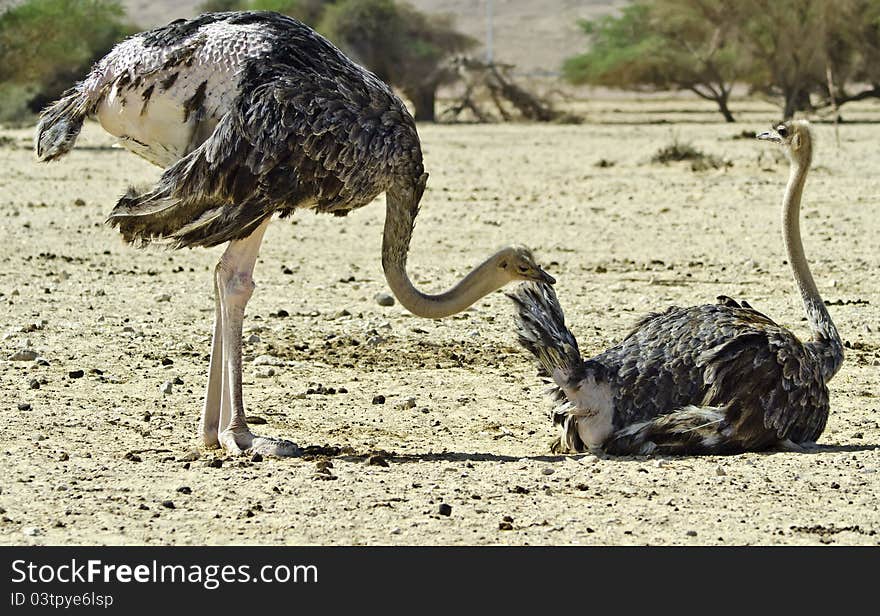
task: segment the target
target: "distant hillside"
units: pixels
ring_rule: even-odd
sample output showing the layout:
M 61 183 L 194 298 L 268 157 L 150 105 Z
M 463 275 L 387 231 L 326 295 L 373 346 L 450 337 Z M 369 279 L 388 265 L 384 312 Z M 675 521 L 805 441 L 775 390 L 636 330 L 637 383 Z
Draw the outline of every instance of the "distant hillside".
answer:
M 585 39 L 577 25 L 578 19 L 595 17 L 613 12 L 625 4 L 626 0 L 493 0 L 494 54 L 496 60 L 516 64 L 520 73 L 556 73 L 565 58 L 583 50 Z M 454 15 L 459 29 L 481 41 L 486 39 L 486 0 L 410 0 L 413 5 L 428 13 L 448 13 Z M 123 0 L 134 22 L 144 27 L 164 24 L 173 19 L 195 15 L 202 0 Z

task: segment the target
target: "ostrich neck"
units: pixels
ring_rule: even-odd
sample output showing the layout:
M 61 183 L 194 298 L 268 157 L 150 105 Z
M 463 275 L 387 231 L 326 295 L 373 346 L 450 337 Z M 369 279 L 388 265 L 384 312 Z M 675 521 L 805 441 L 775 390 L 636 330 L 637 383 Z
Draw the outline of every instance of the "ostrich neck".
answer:
M 803 301 L 806 314 L 812 333 L 813 340 L 807 346 L 816 352 L 821 361 L 823 374 L 827 382 L 837 371 L 843 361 L 843 347 L 837 330 L 818 291 L 805 256 L 800 230 L 800 207 L 803 190 L 809 168 L 809 162 L 793 161 L 784 199 L 783 216 L 784 239 L 792 271 Z
M 386 196 L 386 216 L 383 239 L 382 262 L 388 284 L 395 296 L 405 308 L 417 316 L 432 318 L 441 318 L 461 312 L 481 298 L 502 287 L 508 280 L 501 278 L 492 257 L 483 262 L 452 288 L 443 293 L 434 295 L 423 293 L 414 286 L 406 271 L 407 257 L 418 208 L 419 192 L 413 194 L 406 190 L 400 192 L 389 190 Z

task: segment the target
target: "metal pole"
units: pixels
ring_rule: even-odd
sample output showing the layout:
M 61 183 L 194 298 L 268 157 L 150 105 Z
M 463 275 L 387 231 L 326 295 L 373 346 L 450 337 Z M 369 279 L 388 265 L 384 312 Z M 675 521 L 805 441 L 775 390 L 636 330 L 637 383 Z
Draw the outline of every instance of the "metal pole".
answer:
M 493 0 L 486 0 L 486 56 L 487 64 L 493 64 Z

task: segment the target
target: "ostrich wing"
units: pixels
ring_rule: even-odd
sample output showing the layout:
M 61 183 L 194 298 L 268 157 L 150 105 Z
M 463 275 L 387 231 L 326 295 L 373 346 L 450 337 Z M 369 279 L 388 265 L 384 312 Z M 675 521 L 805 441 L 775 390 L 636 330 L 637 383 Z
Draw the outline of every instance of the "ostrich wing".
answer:
M 778 437 L 796 442 L 814 441 L 823 431 L 827 418 L 829 406 L 828 392 L 818 366 L 797 338 L 785 330 L 778 327 L 761 331 L 757 330 L 739 335 L 701 355 L 697 363 L 704 366 L 704 379 L 709 388 L 706 394 L 706 406 L 729 406 L 728 418 L 736 427 L 737 432 L 747 439 L 751 422 L 757 435 L 762 426 L 757 425 L 757 418 L 762 418 L 764 427 L 775 430 Z
M 210 246 L 246 236 L 275 211 L 285 214 L 301 206 L 342 215 L 365 204 L 388 187 L 419 143 L 413 124 L 401 120 L 405 112 L 366 87 L 340 91 L 339 84 L 328 77 L 313 74 L 309 80 L 276 77 L 250 89 L 245 84 L 232 109 L 222 117 L 208 139 L 165 171 L 157 185 L 149 192 L 124 196 L 111 213 L 110 222 L 119 227 L 128 241 L 170 240 L 179 246 Z M 400 126 L 413 128 L 409 133 Z

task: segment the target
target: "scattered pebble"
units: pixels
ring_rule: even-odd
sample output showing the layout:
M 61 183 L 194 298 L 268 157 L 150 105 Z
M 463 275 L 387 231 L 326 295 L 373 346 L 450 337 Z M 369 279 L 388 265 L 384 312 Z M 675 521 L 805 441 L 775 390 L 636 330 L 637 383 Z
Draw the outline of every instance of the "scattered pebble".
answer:
M 726 476 L 727 474 L 723 467 L 719 465 L 719 466 L 716 467 L 715 472 L 716 476 Z
M 255 452 L 251 457 L 251 462 L 257 463 L 263 461 L 263 457 L 259 452 Z
M 395 305 L 395 300 L 393 296 L 387 293 L 383 292 L 379 292 L 374 295 L 374 299 L 378 305 L 387 307 Z
M 69 460 L 69 454 L 65 452 L 62 452 L 59 457 L 59 461 L 65 462 Z
M 83 377 L 85 372 L 81 369 L 76 369 L 78 370 L 73 370 L 68 372 L 68 374 L 69 378 L 74 379 L 78 379 Z
M 261 339 L 259 335 L 255 334 L 252 334 L 248 337 L 247 342 L 251 344 L 256 344 L 261 342 Z
M 20 349 L 8 358 L 12 361 L 32 361 L 37 360 L 38 354 L 35 350 L 31 349 Z
M 124 459 L 134 462 L 140 462 L 143 460 L 142 459 L 137 453 L 129 451 L 124 455 Z
M 549 467 L 547 467 L 541 470 L 544 475 L 551 475 L 555 473 L 554 469 Z
M 411 409 L 416 407 L 416 399 L 413 397 L 409 397 L 397 405 L 397 408 L 403 410 Z
M 219 458 L 215 458 L 211 460 L 206 462 L 205 466 L 212 468 L 221 468 L 223 465 L 223 460 Z
M 276 372 L 274 368 L 270 366 L 260 369 L 255 372 L 255 378 L 269 378 L 275 376 Z
M 41 528 L 30 526 L 32 527 L 25 527 L 22 529 L 22 533 L 27 536 L 36 536 L 44 534 Z
M 504 516 L 502 520 L 499 524 L 499 530 L 506 531 L 513 530 L 513 524 L 514 520 L 510 515 Z
M 162 506 L 169 509 L 174 509 L 176 508 L 174 502 L 170 500 L 165 500 L 161 502 Z
M 441 503 L 438 507 L 438 514 L 445 516 L 450 516 L 452 512 L 452 506 L 445 503 Z
M 18 403 L 17 407 L 19 411 L 28 411 L 32 410 L 32 405 L 29 403 Z
M 188 486 L 182 486 L 178 488 L 177 487 L 177 492 L 188 495 L 192 493 L 192 489 Z
M 172 393 L 173 389 L 172 383 L 169 381 L 165 381 L 160 387 L 160 392 L 167 395 Z
M 402 532 L 400 528 L 395 528 L 390 531 L 391 536 L 392 535 L 400 535 Z
M 177 461 L 190 462 L 197 461 L 202 456 L 198 450 L 192 450 L 177 458 Z
M 32 389 L 40 389 L 41 385 L 40 381 L 37 379 L 31 379 L 29 383 L 29 388 Z
M 376 405 L 383 404 L 385 403 L 386 399 L 384 395 L 375 395 L 372 400 L 372 404 Z
M 260 416 L 251 415 L 247 415 L 246 418 L 247 423 L 254 425 L 264 425 L 268 423 L 266 419 Z
M 161 294 L 155 297 L 155 301 L 158 303 L 165 302 L 170 302 L 171 298 L 171 294 Z
M 697 531 L 693 530 L 688 530 L 686 533 L 687 536 L 692 537 L 696 537 L 697 535 Z
M 174 361 L 168 357 L 164 357 L 161 361 L 161 365 L 164 366 L 169 366 L 174 364 Z

